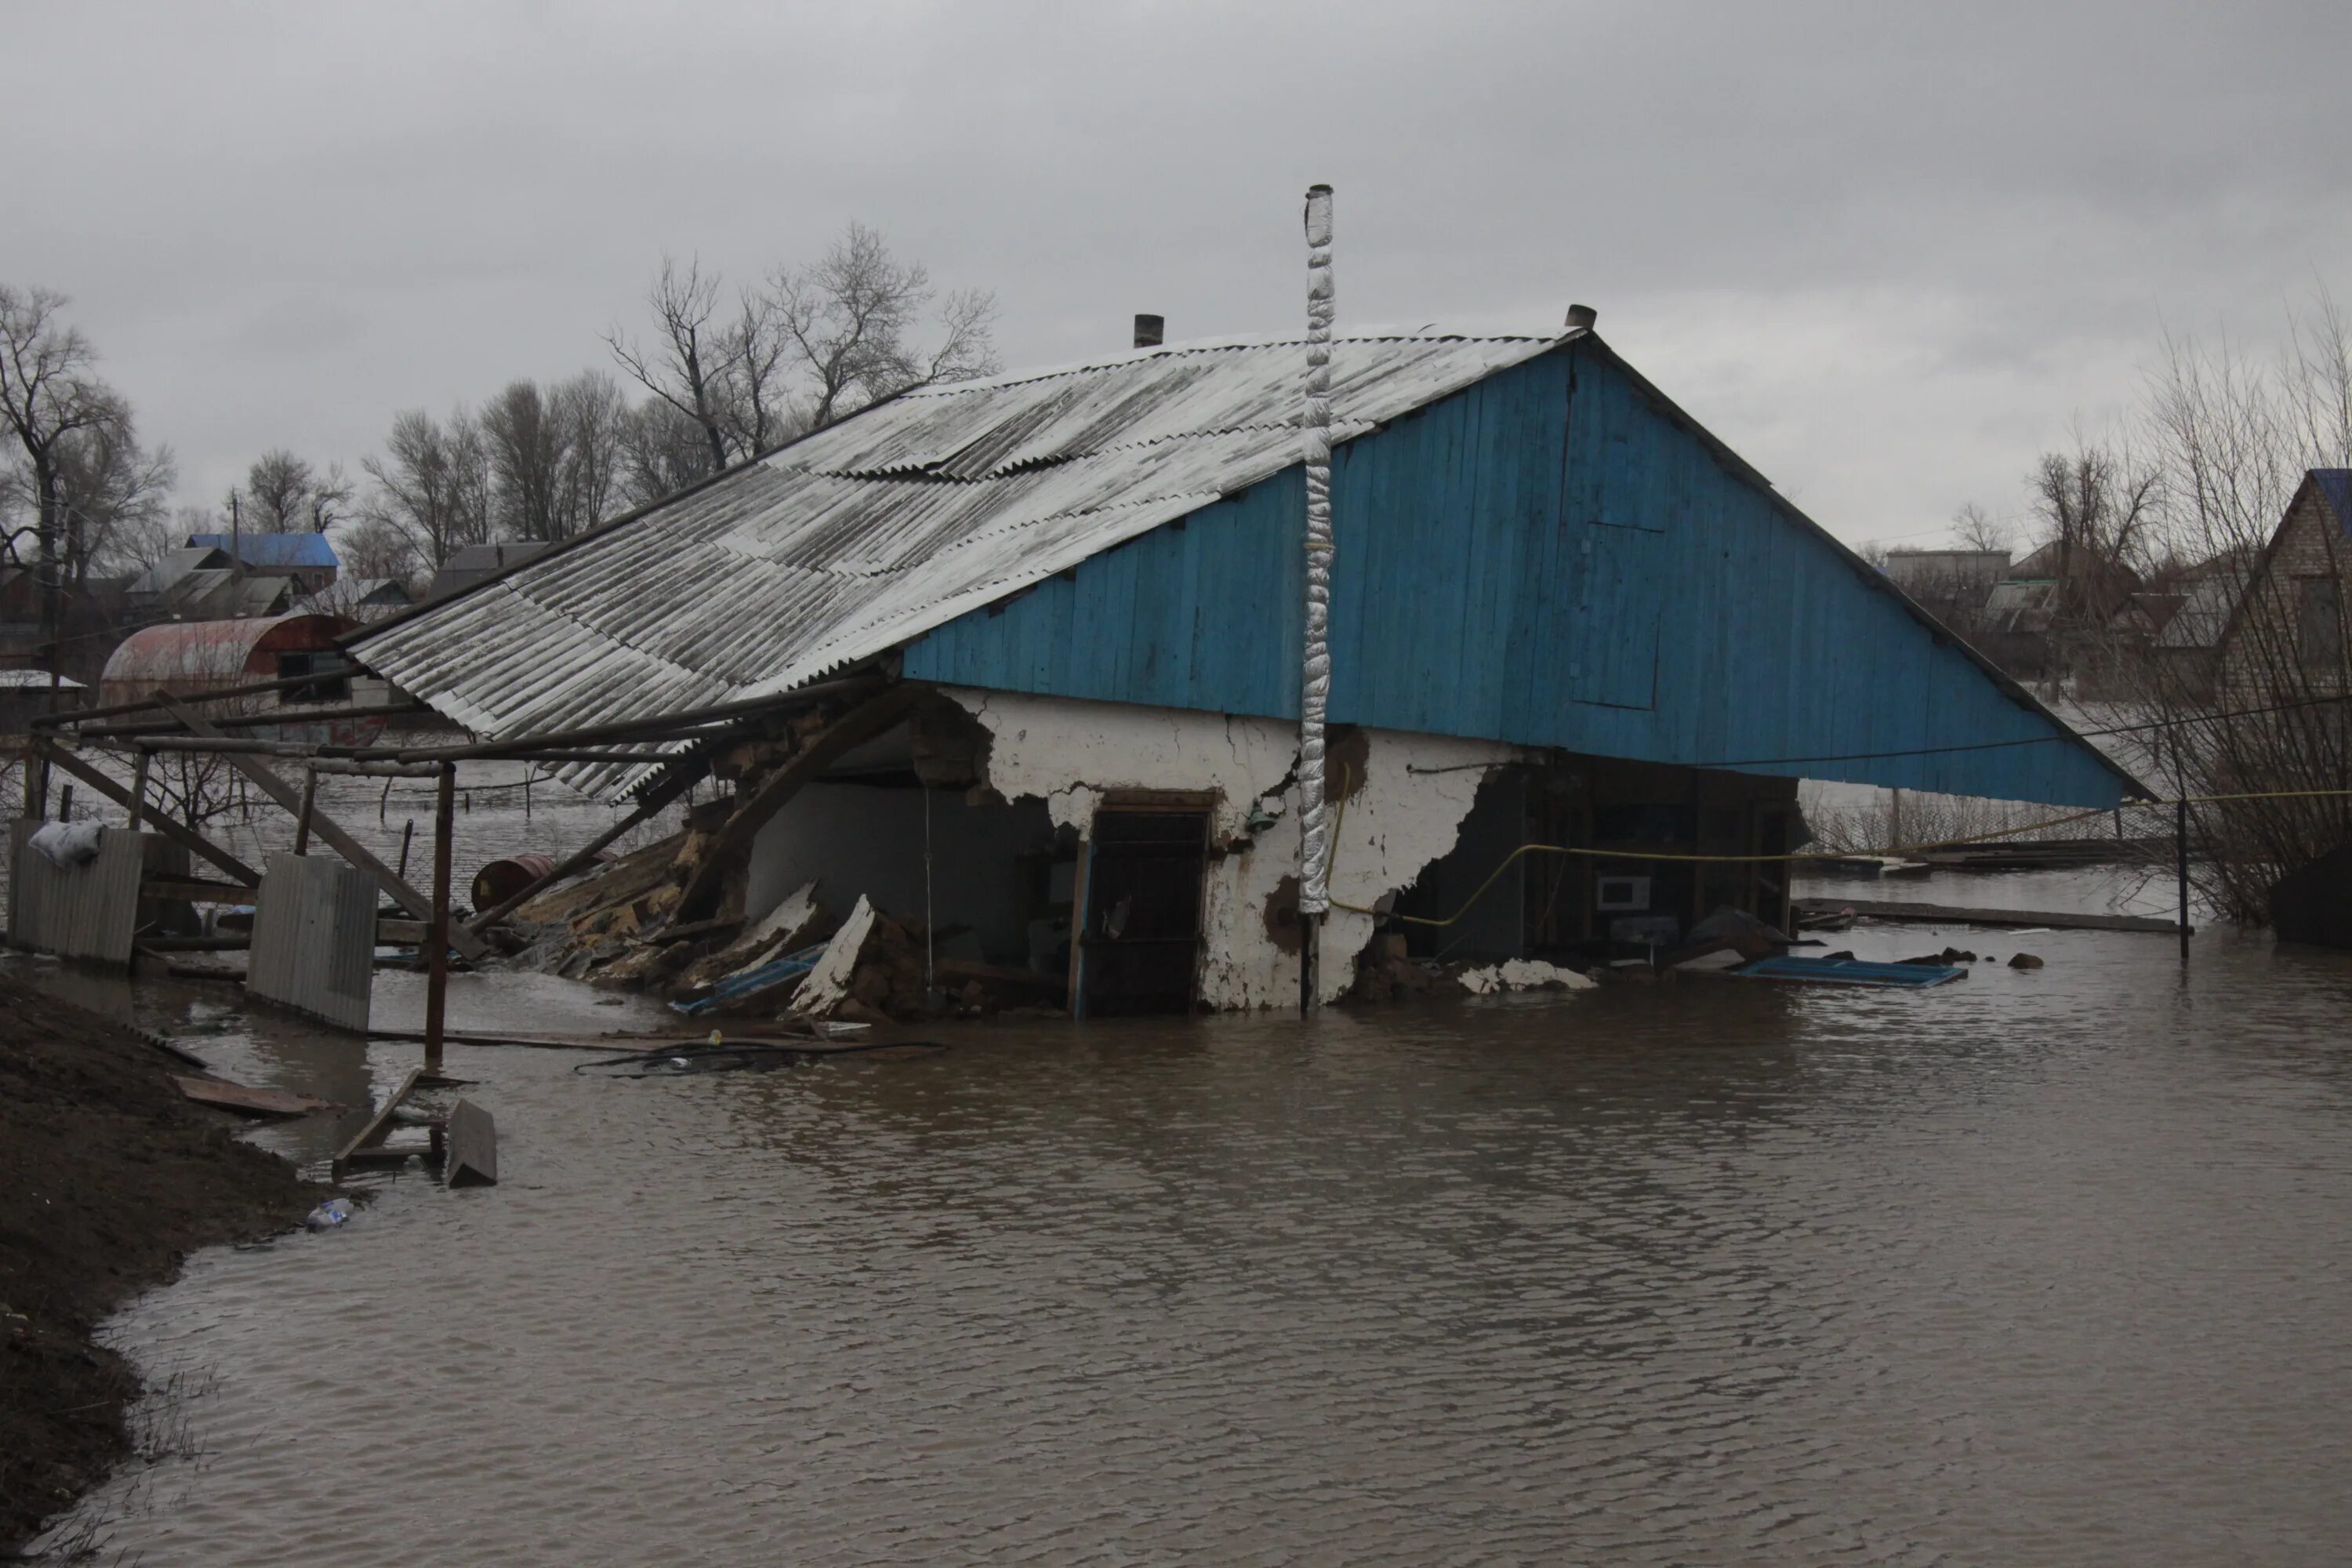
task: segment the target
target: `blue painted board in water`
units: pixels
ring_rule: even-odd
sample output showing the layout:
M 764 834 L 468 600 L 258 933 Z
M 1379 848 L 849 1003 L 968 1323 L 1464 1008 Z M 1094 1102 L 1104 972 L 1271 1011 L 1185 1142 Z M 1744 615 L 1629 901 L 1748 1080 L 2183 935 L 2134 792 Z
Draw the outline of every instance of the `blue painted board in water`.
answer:
M 1758 961 L 1729 972 L 1735 977 L 1802 984 L 1920 988 L 1946 984 L 1961 978 L 1966 971 L 1955 966 L 1880 963 L 1846 959 L 1779 956 Z

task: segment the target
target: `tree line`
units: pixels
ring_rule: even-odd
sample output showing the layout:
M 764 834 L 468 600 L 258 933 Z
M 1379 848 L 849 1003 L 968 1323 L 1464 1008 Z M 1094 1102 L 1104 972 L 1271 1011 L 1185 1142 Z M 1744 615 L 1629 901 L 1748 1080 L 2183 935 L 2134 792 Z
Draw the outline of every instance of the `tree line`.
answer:
M 911 386 L 987 374 L 996 370 L 993 296 L 979 289 L 938 290 L 924 265 L 899 258 L 879 232 L 854 222 L 822 256 L 735 287 L 697 259 L 665 259 L 647 290 L 641 327 L 614 326 L 601 335 L 613 363 L 549 382 L 520 377 L 475 405 L 397 412 L 380 449 L 361 458 L 358 476 L 282 447 L 263 452 L 219 503 L 175 503 L 176 461 L 170 447 L 142 445 L 129 399 L 98 374 L 96 349 L 67 318 L 68 297 L 47 289 L 0 286 L 0 562 L 37 566 L 51 626 L 58 596 L 81 592 L 92 575 L 137 572 L 196 531 L 332 532 L 348 575 L 414 579 L 467 545 L 500 541 L 559 541 L 675 492 Z

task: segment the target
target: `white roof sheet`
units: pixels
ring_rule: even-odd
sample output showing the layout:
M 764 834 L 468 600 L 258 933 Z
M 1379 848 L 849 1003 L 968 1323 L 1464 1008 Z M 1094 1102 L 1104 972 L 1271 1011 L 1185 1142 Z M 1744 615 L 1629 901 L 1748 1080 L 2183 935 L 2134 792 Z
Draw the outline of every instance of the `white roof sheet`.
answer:
M 893 646 L 1275 474 L 1297 462 L 1306 353 L 1301 340 L 1235 341 L 1139 351 L 1105 362 L 925 389 L 874 407 L 694 491 L 356 641 L 363 663 L 468 728 L 493 737 L 564 730 L 782 692 Z M 1426 334 L 1340 338 L 1333 358 L 1334 439 L 1349 439 L 1556 345 L 1563 337 Z M 575 781 L 594 788 L 627 781 L 613 770 L 579 770 Z

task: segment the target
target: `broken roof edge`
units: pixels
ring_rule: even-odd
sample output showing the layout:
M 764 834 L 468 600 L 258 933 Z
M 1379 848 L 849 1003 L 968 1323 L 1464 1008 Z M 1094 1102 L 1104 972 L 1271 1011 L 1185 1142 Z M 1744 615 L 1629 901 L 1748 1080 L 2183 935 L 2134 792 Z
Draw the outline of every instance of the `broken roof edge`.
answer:
M 1621 356 L 1595 332 L 1581 333 L 1582 344 L 1628 377 L 1641 395 L 1653 402 L 1660 413 L 1700 440 L 1732 472 L 1759 489 L 1782 515 L 1832 548 L 1843 564 L 1874 591 L 1889 595 L 1939 643 L 1956 647 L 2018 707 L 2054 727 L 2061 740 L 2079 747 L 2125 786 L 2126 794 L 2146 800 L 2159 799 L 2158 794 L 2092 743 L 2063 719 L 1966 639 L 1944 625 L 1891 580 L 1783 494 L 1762 474 Z

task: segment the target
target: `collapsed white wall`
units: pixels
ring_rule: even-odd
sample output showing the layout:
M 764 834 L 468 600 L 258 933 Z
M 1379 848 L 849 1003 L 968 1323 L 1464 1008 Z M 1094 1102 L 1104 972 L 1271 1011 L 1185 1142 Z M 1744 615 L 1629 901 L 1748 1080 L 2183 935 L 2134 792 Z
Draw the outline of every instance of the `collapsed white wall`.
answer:
M 1015 857 L 1050 850 L 1054 829 L 1036 803 L 972 804 L 962 791 L 821 782 L 807 786 L 754 836 L 749 859 L 744 909 L 756 919 L 800 886 L 815 880 L 820 901 L 837 918 L 862 895 L 883 911 L 922 920 L 928 910 L 940 926 L 966 925 L 977 931 L 983 956 L 999 963 L 1025 963 L 1028 940 L 1022 927 L 1015 879 Z M 926 866 L 926 807 L 930 862 Z
M 1219 1010 L 1296 1005 L 1300 964 L 1270 933 L 1266 911 L 1281 883 L 1299 871 L 1296 725 L 1286 721 L 963 689 L 947 689 L 991 734 L 986 783 L 1008 801 L 1042 800 L 1055 824 L 1086 835 L 1105 795 L 1123 791 L 1196 792 L 1213 797 L 1211 841 L 1227 851 L 1209 863 L 1203 913 L 1205 937 L 1199 997 Z M 1373 919 L 1339 904 L 1366 907 L 1410 885 L 1425 867 L 1449 851 L 1489 769 L 1516 760 L 1517 749 L 1497 742 L 1372 729 L 1361 781 L 1336 810 L 1329 889 L 1335 903 L 1325 928 L 1320 983 L 1326 1000 L 1336 998 L 1352 982 L 1356 958 L 1372 935 Z M 1261 810 L 1276 819 L 1253 834 L 1249 823 Z M 1335 765 L 1329 785 L 1336 801 L 1343 782 Z

